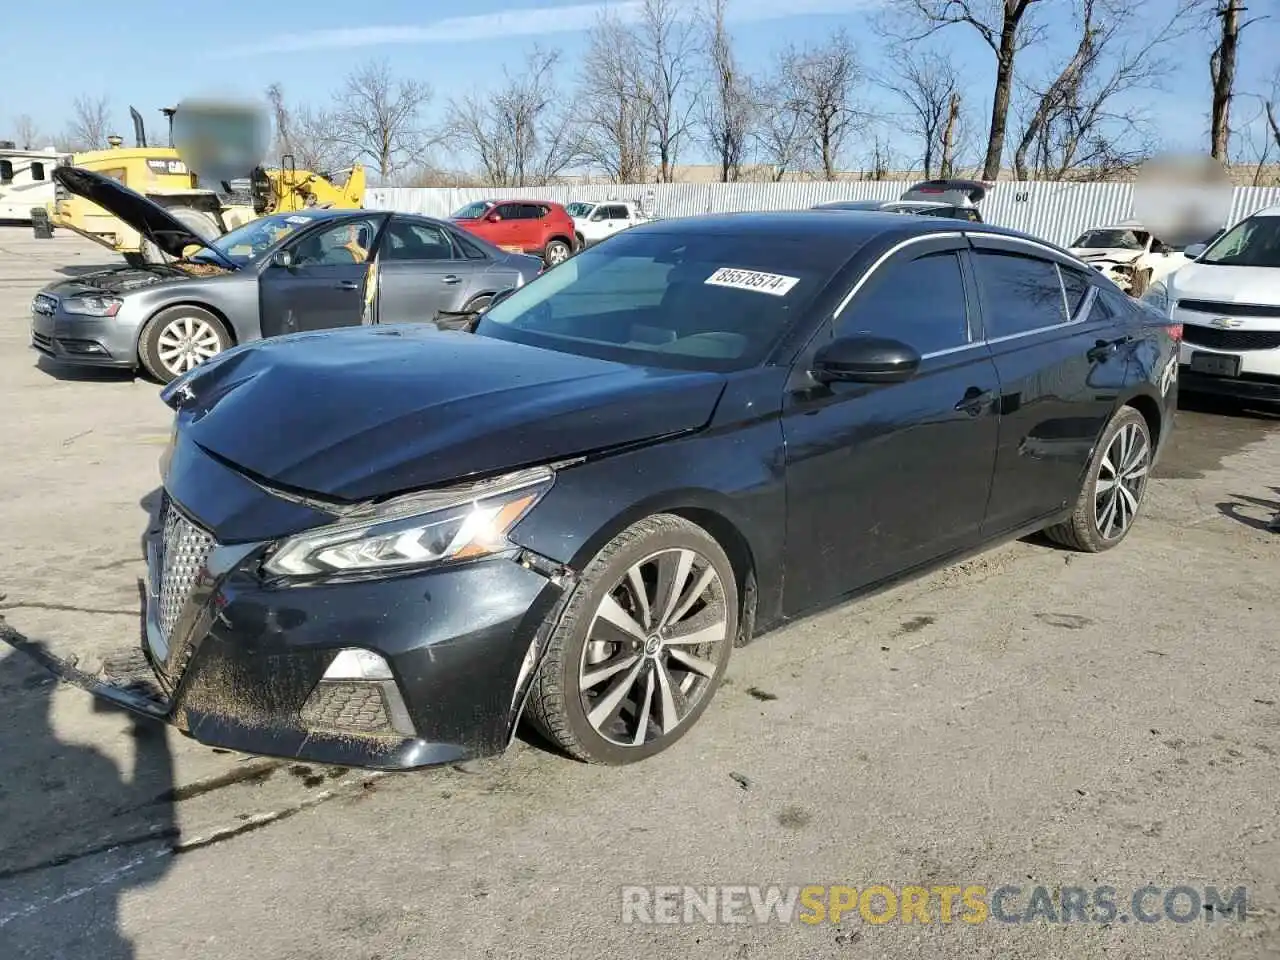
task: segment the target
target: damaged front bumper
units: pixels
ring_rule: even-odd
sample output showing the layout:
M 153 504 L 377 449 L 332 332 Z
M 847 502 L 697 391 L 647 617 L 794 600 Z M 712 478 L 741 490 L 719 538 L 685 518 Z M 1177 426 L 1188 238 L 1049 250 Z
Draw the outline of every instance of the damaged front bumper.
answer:
M 202 557 L 203 532 L 166 499 L 147 538 L 148 572 L 146 634 L 137 655 L 104 665 L 103 675 L 92 675 L 35 648 L 25 650 L 62 679 L 135 714 L 169 723 L 199 742 L 245 753 L 373 769 L 408 769 L 498 754 L 510 744 L 545 640 L 556 621 L 567 584 L 555 566 L 524 552 L 441 568 L 357 581 L 271 587 L 258 576 L 257 566 L 267 544 L 209 545 Z M 377 666 L 368 673 L 350 666 L 360 662 Z

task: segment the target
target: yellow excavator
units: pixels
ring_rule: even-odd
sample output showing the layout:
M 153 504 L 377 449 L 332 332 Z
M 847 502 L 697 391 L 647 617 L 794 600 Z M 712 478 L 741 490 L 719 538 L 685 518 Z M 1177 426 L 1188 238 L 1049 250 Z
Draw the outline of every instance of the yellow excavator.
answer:
M 213 239 L 257 217 L 311 207 L 363 208 L 366 179 L 363 166 L 358 163 L 344 171 L 322 173 L 297 169 L 292 154 L 282 155 L 279 167 L 269 169 L 257 166 L 238 181 L 224 181 L 213 188 L 202 186 L 172 142 L 176 107 L 162 109 L 169 122 L 169 147 L 149 146 L 143 117 L 130 106 L 135 135 L 135 147 L 125 147 L 120 136 L 108 137 L 109 148 L 76 154 L 64 162 L 116 179 L 131 189 L 166 207 L 172 215 L 203 239 Z M 120 254 L 132 265 L 163 262 L 164 256 L 153 243 L 97 205 L 58 186 L 49 210 L 52 226 L 66 228 Z

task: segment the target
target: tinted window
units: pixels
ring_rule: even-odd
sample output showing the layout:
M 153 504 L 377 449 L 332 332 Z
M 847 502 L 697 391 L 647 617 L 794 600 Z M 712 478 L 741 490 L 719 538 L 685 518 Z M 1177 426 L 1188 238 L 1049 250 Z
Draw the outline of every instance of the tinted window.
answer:
M 522 214 L 523 219 L 539 219 L 546 215 L 547 209 L 539 205 L 531 204 L 521 204 Z
M 14 172 L 12 162 L 8 160 L 0 160 L 0 183 L 10 184 L 13 180 Z
M 475 333 L 567 352 L 651 366 L 726 371 L 756 366 L 801 316 L 850 255 L 846 247 L 781 236 L 697 234 L 685 230 L 671 233 L 623 232 L 548 271 L 487 311 Z
M 504 220 L 522 219 L 522 211 L 522 205 L 516 204 L 502 204 L 496 207 L 496 213 Z
M 1074 317 L 1079 309 L 1091 285 L 1088 277 L 1079 271 L 1059 266 L 1061 277 L 1065 292 L 1070 317 Z
M 394 220 L 388 229 L 382 245 L 382 258 L 389 261 L 427 261 L 456 259 L 456 254 L 449 235 L 443 230 L 433 225 Z
M 484 216 L 489 208 L 489 203 L 485 201 L 478 201 L 466 205 L 453 213 L 452 217 L 458 219 L 478 219 Z
M 45 171 L 44 164 L 39 162 L 32 162 L 30 166 L 30 176 L 33 181 L 45 181 Z
M 948 251 L 892 261 L 875 272 L 837 322 L 836 336 L 847 336 L 861 334 L 888 337 L 903 340 L 922 354 L 961 346 L 969 341 L 965 292 L 960 265 L 956 253 Z
M 487 255 L 482 248 L 469 237 L 463 234 L 460 233 L 451 235 L 453 242 L 462 250 L 465 257 L 469 259 L 487 259 Z
M 1032 256 L 979 249 L 973 258 L 982 293 L 986 335 L 990 339 L 1022 333 L 1066 322 L 1066 315 L 1062 288 L 1055 263 Z

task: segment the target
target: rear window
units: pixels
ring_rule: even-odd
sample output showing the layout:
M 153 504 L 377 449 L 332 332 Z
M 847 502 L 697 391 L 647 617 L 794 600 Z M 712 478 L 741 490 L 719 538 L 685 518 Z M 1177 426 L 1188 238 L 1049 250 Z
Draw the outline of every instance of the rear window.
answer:
M 557 266 L 487 311 L 475 333 L 570 353 L 651 366 L 722 371 L 742 369 L 760 364 L 854 251 L 797 238 L 654 233 L 628 231 Z

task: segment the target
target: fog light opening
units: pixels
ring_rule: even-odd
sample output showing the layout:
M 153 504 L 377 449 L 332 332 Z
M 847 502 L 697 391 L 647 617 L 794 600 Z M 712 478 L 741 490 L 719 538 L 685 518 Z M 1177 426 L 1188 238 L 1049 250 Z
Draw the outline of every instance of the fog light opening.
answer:
M 392 680 L 393 675 L 389 665 L 383 657 L 369 650 L 361 648 L 345 648 L 338 653 L 321 678 L 326 681 L 341 680 Z

